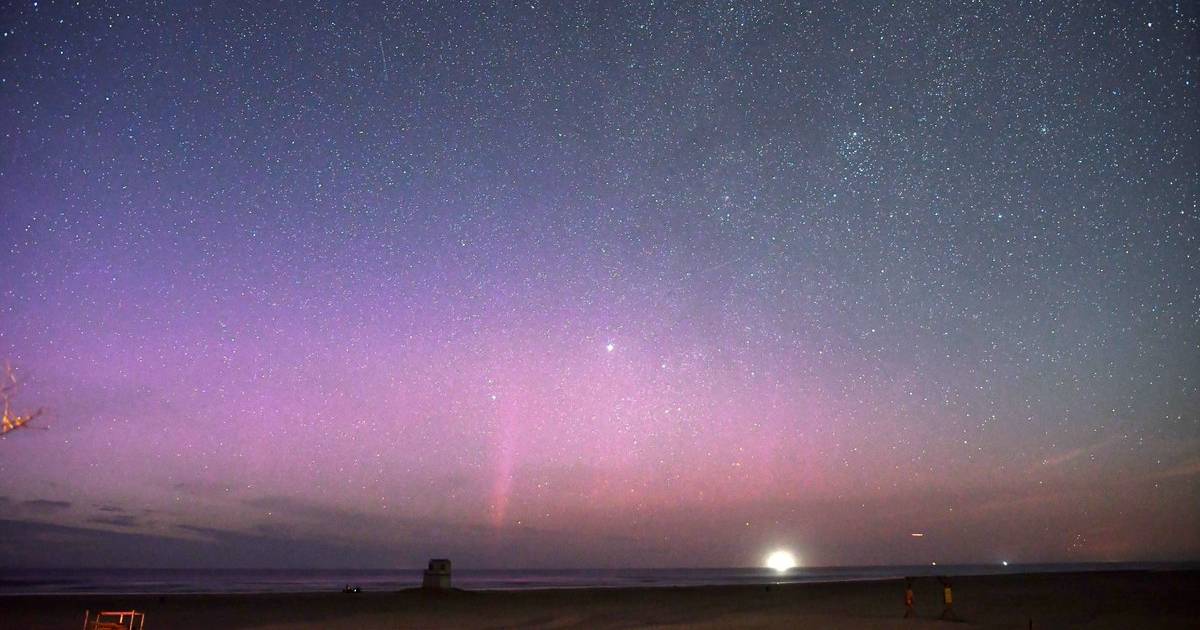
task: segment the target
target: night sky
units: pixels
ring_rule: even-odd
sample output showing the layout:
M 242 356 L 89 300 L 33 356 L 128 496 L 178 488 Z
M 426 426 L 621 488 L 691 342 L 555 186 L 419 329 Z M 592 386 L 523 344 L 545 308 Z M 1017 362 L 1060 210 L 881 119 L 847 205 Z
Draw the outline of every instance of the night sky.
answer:
M 1172 560 L 1200 558 L 1200 9 L 1195 2 L 916 2 L 770 6 L 739 2 L 441 3 L 21 2 L 3 10 L 0 32 L 0 350 L 24 380 L 17 407 L 48 409 L 36 423 L 0 439 L 0 565 L 409 567 L 446 555 L 459 567 L 749 566 L 777 547 L 794 550 L 806 565 Z

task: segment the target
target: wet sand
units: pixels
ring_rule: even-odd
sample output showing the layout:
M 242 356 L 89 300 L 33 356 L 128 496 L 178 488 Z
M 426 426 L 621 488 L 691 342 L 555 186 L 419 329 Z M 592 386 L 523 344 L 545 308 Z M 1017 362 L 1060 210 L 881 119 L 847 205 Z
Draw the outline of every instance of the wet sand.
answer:
M 1200 628 L 1200 571 L 1131 571 L 966 577 L 953 579 L 954 610 L 963 621 L 954 623 L 936 620 L 942 609 L 941 588 L 935 579 L 921 578 L 914 583 L 918 619 L 903 619 L 903 580 L 767 586 L 724 586 L 669 588 L 555 589 L 532 591 L 453 591 L 435 594 L 414 589 L 390 593 L 126 596 L 0 596 L 0 629 L 81 629 L 85 610 L 137 609 L 146 613 L 146 630 L 232 629 L 236 628 L 283 629 L 511 628 L 619 628 L 642 627 L 757 628 L 831 628 L 864 629 L 953 627 L 976 628 L 1068 628 Z

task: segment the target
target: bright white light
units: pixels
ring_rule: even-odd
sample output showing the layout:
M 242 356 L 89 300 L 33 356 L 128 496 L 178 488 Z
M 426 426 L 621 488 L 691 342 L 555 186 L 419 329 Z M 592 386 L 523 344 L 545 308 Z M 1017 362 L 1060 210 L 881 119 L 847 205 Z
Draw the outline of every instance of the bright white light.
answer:
M 615 347 L 616 346 L 612 343 L 608 343 L 606 346 L 606 351 L 610 353 L 614 351 Z
M 1007 562 L 1009 561 L 1002 561 L 1002 565 L 1007 567 L 1009 563 Z
M 797 566 L 797 560 L 793 554 L 785 550 L 777 550 L 768 555 L 764 562 L 767 567 L 780 573 L 784 573 Z

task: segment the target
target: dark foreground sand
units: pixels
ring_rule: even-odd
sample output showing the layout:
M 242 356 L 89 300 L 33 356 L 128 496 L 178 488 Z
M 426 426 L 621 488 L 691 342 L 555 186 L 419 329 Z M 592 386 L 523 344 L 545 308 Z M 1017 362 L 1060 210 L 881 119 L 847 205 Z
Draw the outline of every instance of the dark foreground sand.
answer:
M 688 627 L 717 628 L 1028 628 L 1031 620 L 1034 628 L 1200 628 L 1200 571 L 1172 572 L 1119 572 L 968 577 L 954 579 L 955 609 L 964 622 L 955 624 L 935 620 L 941 609 L 941 589 L 933 579 L 920 579 L 914 587 L 920 619 L 903 620 L 903 581 L 772 586 L 548 590 L 537 591 L 424 593 L 418 590 L 391 593 L 272 595 L 81 596 L 0 596 L 0 629 L 81 629 L 85 609 L 137 609 L 147 612 L 146 630 L 259 628 L 268 629 L 483 628 L 530 627 L 549 628 Z

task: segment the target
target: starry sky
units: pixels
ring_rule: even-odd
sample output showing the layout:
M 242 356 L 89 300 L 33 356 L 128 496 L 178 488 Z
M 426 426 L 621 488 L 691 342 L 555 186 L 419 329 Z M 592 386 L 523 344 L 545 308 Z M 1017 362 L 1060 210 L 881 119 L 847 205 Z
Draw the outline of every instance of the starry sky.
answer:
M 808 565 L 1174 560 L 1200 558 L 1200 102 L 1200 10 L 1194 2 L 792 2 L 400 3 L 64 2 L 21 0 L 0 15 L 0 353 L 23 379 L 18 408 L 46 407 L 46 416 L 0 441 L 0 565 L 417 567 L 431 556 L 450 556 L 459 567 L 755 566 L 770 548 L 790 548 Z

